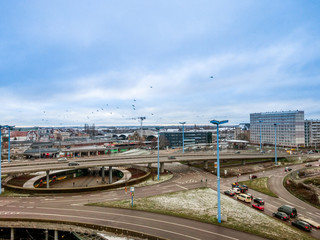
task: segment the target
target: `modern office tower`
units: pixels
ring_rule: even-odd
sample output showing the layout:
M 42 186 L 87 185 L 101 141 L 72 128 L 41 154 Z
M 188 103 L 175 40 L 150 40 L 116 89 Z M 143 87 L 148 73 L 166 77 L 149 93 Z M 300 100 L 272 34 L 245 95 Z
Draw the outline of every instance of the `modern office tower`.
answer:
M 250 113 L 250 142 L 254 144 L 260 144 L 260 136 L 262 145 L 266 144 L 269 145 L 275 145 L 275 134 L 277 138 L 277 145 L 279 146 L 296 147 L 305 145 L 304 113 L 304 111 L 300 111 L 295 111 L 268 112 L 264 113 Z M 276 127 L 276 133 L 274 132 Z
M 305 145 L 308 147 L 320 147 L 320 120 L 305 120 Z

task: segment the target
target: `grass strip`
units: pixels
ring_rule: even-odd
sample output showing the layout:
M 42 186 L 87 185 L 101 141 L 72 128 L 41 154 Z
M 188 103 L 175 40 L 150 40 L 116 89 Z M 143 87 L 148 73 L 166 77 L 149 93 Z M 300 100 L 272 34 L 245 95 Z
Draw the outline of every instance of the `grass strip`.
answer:
M 239 183 L 243 185 L 247 185 L 250 188 L 254 190 L 270 196 L 273 197 L 278 198 L 278 196 L 273 192 L 269 189 L 268 184 L 268 177 L 263 177 L 261 178 L 256 178 L 256 179 L 239 182 Z

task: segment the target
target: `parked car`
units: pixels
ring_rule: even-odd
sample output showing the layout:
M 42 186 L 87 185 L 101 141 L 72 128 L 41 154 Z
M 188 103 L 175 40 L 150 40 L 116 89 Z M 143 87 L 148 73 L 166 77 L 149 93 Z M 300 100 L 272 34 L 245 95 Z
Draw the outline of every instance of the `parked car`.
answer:
M 237 197 L 237 199 L 243 201 L 247 203 L 250 203 L 252 199 L 250 198 L 252 197 L 245 194 L 239 194 Z
M 292 169 L 293 168 L 285 167 L 285 172 L 291 171 Z
M 278 209 L 279 212 L 283 212 L 287 214 L 290 218 L 294 218 L 297 217 L 297 210 L 293 207 L 288 205 L 284 205 L 279 208 Z
M 257 177 L 257 175 L 251 175 L 251 179 L 256 179 Z
M 260 205 L 264 205 L 264 200 L 261 198 L 257 197 L 253 199 L 254 202 L 260 204 Z
M 80 164 L 76 162 L 70 162 L 69 161 L 68 166 L 78 166 Z
M 253 195 L 251 193 L 247 193 L 245 194 L 251 197 L 251 201 L 253 199 Z
M 254 203 L 253 205 L 252 203 L 252 207 L 262 211 L 264 211 L 264 206 L 263 206 L 259 204 Z
M 297 227 L 306 231 L 311 231 L 312 227 L 310 224 L 304 221 L 300 220 L 295 220 L 297 221 L 293 221 L 291 224 L 296 227 Z
M 299 217 L 299 220 L 301 220 L 308 223 L 313 227 L 319 229 L 320 229 L 320 223 L 318 223 L 310 219 L 303 217 Z
M 246 185 L 240 185 L 241 188 L 248 190 L 248 186 Z
M 289 217 L 286 213 L 282 212 L 276 212 L 272 214 L 274 215 L 273 216 L 278 218 L 282 220 L 286 220 L 285 221 L 289 220 Z
M 313 165 L 310 163 L 306 163 L 305 166 L 307 167 L 311 167 Z
M 233 190 L 236 194 L 240 194 L 241 193 L 240 188 L 235 187 L 237 188 L 232 188 L 232 192 Z
M 225 194 L 229 196 L 234 196 L 235 194 L 236 193 L 232 190 L 228 190 L 224 191 Z

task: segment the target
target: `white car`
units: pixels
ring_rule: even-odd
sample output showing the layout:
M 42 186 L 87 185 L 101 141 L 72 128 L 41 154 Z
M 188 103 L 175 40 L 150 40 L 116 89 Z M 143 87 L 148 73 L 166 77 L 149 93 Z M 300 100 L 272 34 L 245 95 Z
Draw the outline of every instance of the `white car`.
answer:
M 59 162 L 67 162 L 67 158 L 65 157 L 61 157 L 63 158 L 59 158 L 58 161 Z

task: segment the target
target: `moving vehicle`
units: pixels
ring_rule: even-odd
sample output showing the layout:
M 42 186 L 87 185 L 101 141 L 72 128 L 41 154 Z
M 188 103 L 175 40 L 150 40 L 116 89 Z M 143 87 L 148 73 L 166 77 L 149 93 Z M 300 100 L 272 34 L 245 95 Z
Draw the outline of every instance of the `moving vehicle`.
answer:
M 289 220 L 289 217 L 286 213 L 282 212 L 276 212 L 272 214 L 274 215 L 273 216 L 278 218 L 282 220 L 286 220 L 285 221 Z
M 240 194 L 241 190 L 240 192 L 240 188 L 239 188 L 235 187 L 237 188 L 232 188 L 232 192 L 233 190 L 236 194 Z
M 254 203 L 253 205 L 252 203 L 252 207 L 262 211 L 264 211 L 264 206 Z
M 313 165 L 310 163 L 306 163 L 305 166 L 307 167 L 311 167 Z
M 250 203 L 252 199 L 250 198 L 252 197 L 245 194 L 239 194 L 237 197 L 237 199 L 243 201 L 247 203 Z
M 305 231 L 311 231 L 312 228 L 311 225 L 306 222 L 305 222 L 301 220 L 295 220 L 297 221 L 293 221 L 291 224 L 294 226 L 304 230 Z
M 260 205 L 264 205 L 264 200 L 261 198 L 257 197 L 253 199 L 254 202 L 260 204 Z
M 68 166 L 78 166 L 80 164 L 76 162 L 70 162 L 69 161 Z
M 235 194 L 236 193 L 232 190 L 228 190 L 224 191 L 225 194 L 229 196 L 234 196 Z
M 58 161 L 59 162 L 67 162 L 67 158 L 65 157 L 61 157 L 63 158 L 59 158 Z
M 294 218 L 297 217 L 297 210 L 293 207 L 288 205 L 284 205 L 279 208 L 278 209 L 279 212 L 283 212 L 287 214 L 290 218 Z
M 292 169 L 293 168 L 285 167 L 285 172 L 291 171 Z
M 256 179 L 257 177 L 257 175 L 251 175 L 251 179 Z
M 310 219 L 303 217 L 299 217 L 299 220 L 301 220 L 308 223 L 313 227 L 319 229 L 320 229 L 320 223 L 318 223 Z

